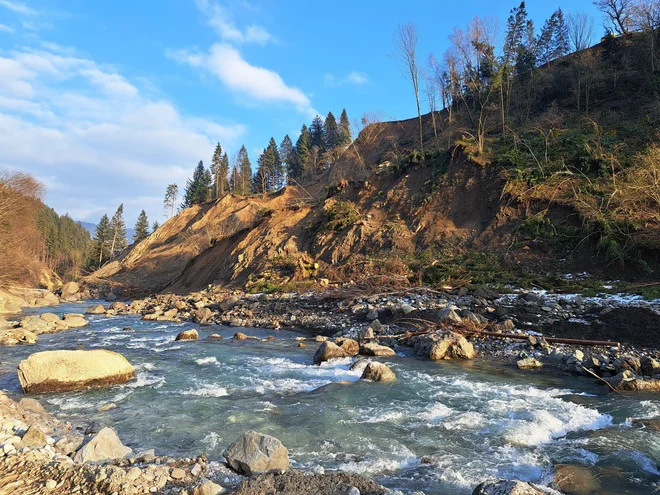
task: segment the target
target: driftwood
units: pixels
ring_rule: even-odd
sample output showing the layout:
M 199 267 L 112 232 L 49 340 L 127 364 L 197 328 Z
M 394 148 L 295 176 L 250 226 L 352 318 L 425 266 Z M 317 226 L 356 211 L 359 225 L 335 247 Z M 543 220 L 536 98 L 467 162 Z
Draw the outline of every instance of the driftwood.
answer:
M 547 343 L 555 343 L 575 345 L 594 346 L 608 346 L 621 347 L 619 342 L 592 340 L 575 339 L 539 336 L 539 338 L 543 338 Z M 500 338 L 505 338 L 523 340 L 529 339 L 530 335 L 518 334 L 511 334 L 478 330 L 463 329 L 463 331 L 478 334 Z
M 604 383 L 613 391 L 618 394 L 619 392 L 607 381 L 601 377 L 600 377 L 592 371 L 583 366 L 581 366 L 582 369 L 591 375 Z

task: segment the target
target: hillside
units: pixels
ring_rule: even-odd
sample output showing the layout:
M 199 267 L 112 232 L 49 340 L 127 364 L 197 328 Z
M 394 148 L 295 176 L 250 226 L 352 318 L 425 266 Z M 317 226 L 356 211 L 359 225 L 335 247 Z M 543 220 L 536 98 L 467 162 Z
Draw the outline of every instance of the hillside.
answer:
M 368 280 L 372 283 L 449 285 L 511 284 L 555 287 L 566 284 L 567 274 L 587 272 L 599 278 L 655 281 L 660 243 L 660 146 L 657 142 L 658 99 L 642 65 L 644 37 L 609 38 L 590 49 L 555 61 L 513 81 L 507 113 L 499 111 L 497 100 L 481 101 L 481 90 L 455 97 L 447 110 L 422 116 L 423 143 L 419 142 L 418 119 L 383 123 L 369 118 L 357 138 L 330 166 L 306 175 L 301 186 L 289 186 L 277 192 L 247 196 L 227 194 L 216 201 L 186 209 L 164 224 L 159 230 L 87 279 L 90 284 L 120 286 L 132 293 L 167 291 L 183 293 L 215 284 L 257 291 L 301 289 L 319 283 Z M 488 126 L 474 128 L 476 112 Z M 505 115 L 506 127 L 497 120 Z

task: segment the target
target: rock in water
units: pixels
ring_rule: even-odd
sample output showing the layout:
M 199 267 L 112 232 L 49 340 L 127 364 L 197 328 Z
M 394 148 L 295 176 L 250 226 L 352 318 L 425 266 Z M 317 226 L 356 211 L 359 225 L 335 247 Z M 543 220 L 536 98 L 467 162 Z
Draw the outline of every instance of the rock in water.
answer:
M 471 359 L 475 357 L 476 353 L 472 344 L 466 338 L 459 334 L 451 331 L 415 337 L 412 338 L 416 354 L 423 357 L 427 357 L 432 360 L 437 360 L 457 358 L 464 359 Z
M 86 314 L 94 315 L 105 314 L 106 311 L 103 305 L 97 305 L 96 306 L 90 307 L 86 312 Z
M 391 357 L 396 355 L 395 351 L 389 347 L 375 343 L 365 343 L 360 348 L 360 354 L 371 356 L 382 357 Z
M 186 340 L 197 340 L 199 339 L 199 335 L 197 331 L 198 330 L 192 329 L 191 330 L 187 330 L 182 332 L 178 334 L 175 340 L 177 341 Z
M 522 370 L 529 370 L 541 368 L 543 364 L 535 358 L 530 357 L 518 360 L 517 363 L 518 368 Z
M 64 323 L 67 328 L 78 328 L 86 326 L 90 324 L 85 319 L 83 315 L 77 314 L 66 314 L 64 317 Z
M 339 338 L 335 340 L 335 344 L 345 351 L 350 356 L 354 356 L 358 354 L 360 346 L 359 346 L 358 342 L 352 339 L 348 338 Z
M 600 492 L 600 483 L 592 471 L 586 467 L 574 465 L 555 465 L 555 476 L 553 482 L 554 486 L 564 493 L 580 495 L 586 495 Z
M 351 357 L 346 351 L 335 344 L 331 342 L 326 341 L 321 344 L 314 357 L 313 362 L 315 364 L 319 364 L 330 359 Z
M 366 366 L 360 379 L 366 379 L 377 382 L 382 381 L 392 381 L 396 380 L 396 376 L 394 372 L 388 367 L 384 364 L 377 362 L 369 362 Z
M 473 490 L 472 495 L 544 495 L 548 492 L 542 490 L 534 485 L 530 483 L 514 480 L 498 480 L 496 481 L 488 481 L 480 484 Z
M 61 295 L 62 299 L 69 301 L 75 300 L 79 299 L 79 295 L 80 289 L 79 285 L 75 282 L 72 281 L 64 285 L 61 290 Z
M 18 364 L 18 378 L 25 393 L 58 392 L 104 387 L 112 385 L 124 383 L 135 378 L 136 374 L 134 367 L 120 354 L 105 350 L 60 350 L 56 351 L 46 351 L 33 354 Z
M 108 427 L 105 427 L 92 437 L 92 439 L 79 450 L 74 457 L 74 461 L 78 463 L 95 462 L 109 460 L 121 459 L 132 453 L 132 449 L 124 446 L 113 429 Z
M 249 476 L 260 473 L 272 471 L 289 470 L 289 460 L 288 451 L 279 440 L 274 437 L 258 433 L 254 431 L 247 431 L 227 448 L 223 455 L 231 467 L 239 473 L 243 473 Z

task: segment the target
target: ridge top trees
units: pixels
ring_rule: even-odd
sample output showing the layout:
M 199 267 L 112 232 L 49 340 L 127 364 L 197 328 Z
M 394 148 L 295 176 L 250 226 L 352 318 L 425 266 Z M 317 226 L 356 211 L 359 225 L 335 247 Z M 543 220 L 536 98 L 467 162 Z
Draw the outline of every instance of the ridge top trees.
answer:
M 133 236 L 133 242 L 138 243 L 149 235 L 149 222 L 145 210 L 141 210 L 135 225 L 135 232 Z
M 94 234 L 93 238 L 95 259 L 98 259 L 98 267 L 102 266 L 103 260 L 109 258 L 111 255 L 110 245 L 112 237 L 112 229 L 110 224 L 110 220 L 107 214 L 104 214 L 97 225 Z
M 210 172 L 213 180 L 212 195 L 213 198 L 220 198 L 228 189 L 228 182 L 229 164 L 226 152 L 223 153 L 223 150 L 219 142 L 217 144 L 212 159 L 212 163 L 210 168 Z
M 340 139 L 339 146 L 345 146 L 350 144 L 352 140 L 351 125 L 345 107 L 340 116 L 339 130 L 340 134 Z
M 121 203 L 110 221 L 110 227 L 112 231 L 112 241 L 110 251 L 111 256 L 114 256 L 127 246 L 126 236 L 126 228 L 123 216 L 123 203 Z
M 423 153 L 423 126 L 421 112 L 419 92 L 419 70 L 417 64 L 417 57 L 416 53 L 419 40 L 419 36 L 417 28 L 411 23 L 399 25 L 394 37 L 395 53 L 395 58 L 403 75 L 411 83 L 415 95 L 419 124 L 419 139 L 420 153 Z
M 182 206 L 183 208 L 187 208 L 197 204 L 204 203 L 210 199 L 211 174 L 204 166 L 203 161 L 200 160 L 193 174 L 192 179 L 188 179 L 184 195 Z
M 164 206 L 165 214 L 170 216 L 168 218 L 173 216 L 176 210 L 177 203 L 178 199 L 178 185 L 173 183 L 168 185 L 166 191 L 164 201 Z

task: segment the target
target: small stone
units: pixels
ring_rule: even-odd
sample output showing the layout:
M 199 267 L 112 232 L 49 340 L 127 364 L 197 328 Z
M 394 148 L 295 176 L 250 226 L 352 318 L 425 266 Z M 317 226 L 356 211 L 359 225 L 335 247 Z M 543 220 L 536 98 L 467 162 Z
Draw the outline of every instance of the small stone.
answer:
M 184 479 L 186 474 L 184 470 L 180 468 L 173 468 L 170 474 L 170 477 L 175 480 L 179 480 Z
M 361 493 L 359 489 L 355 487 L 352 487 L 348 490 L 347 495 L 361 495 Z
M 132 468 L 126 473 L 125 478 L 130 481 L 133 481 L 137 479 L 141 476 L 142 472 L 140 468 L 136 467 L 135 467 L 133 468 Z
M 220 494 L 224 491 L 223 487 L 219 485 L 208 480 L 206 480 L 193 489 L 192 495 L 216 495 Z
M 202 473 L 203 469 L 201 465 L 197 463 L 196 463 L 191 470 L 191 475 L 196 477 L 200 475 Z
M 371 321 L 378 319 L 379 315 L 378 311 L 374 309 L 372 309 L 367 313 L 366 318 Z
M 517 361 L 517 365 L 519 369 L 524 370 L 528 370 L 542 368 L 543 364 L 535 358 L 529 357 L 528 358 L 522 359 Z
M 45 486 L 48 490 L 54 490 L 57 486 L 57 482 L 54 480 L 50 479 L 46 481 Z

